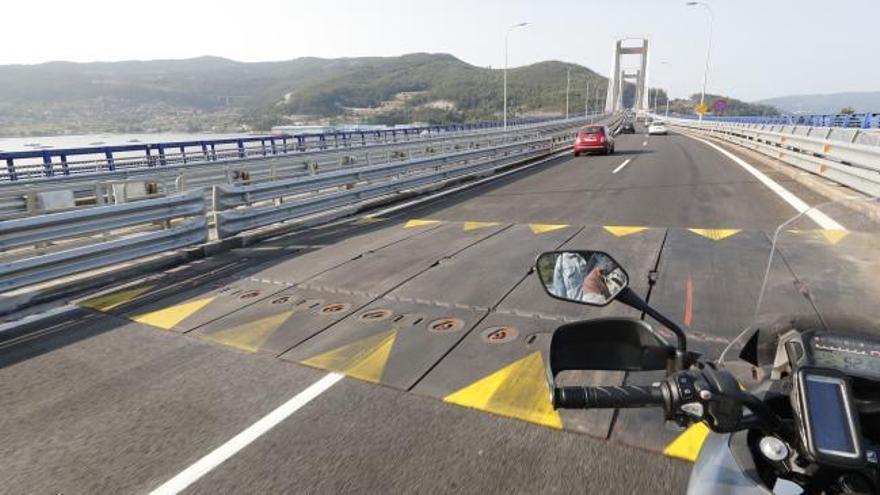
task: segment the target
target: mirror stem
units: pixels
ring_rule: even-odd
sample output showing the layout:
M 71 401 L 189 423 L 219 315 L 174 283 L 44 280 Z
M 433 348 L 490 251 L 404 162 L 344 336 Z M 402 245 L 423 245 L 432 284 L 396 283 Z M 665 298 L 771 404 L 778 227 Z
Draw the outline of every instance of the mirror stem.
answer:
M 686 336 L 683 329 L 647 304 L 639 295 L 627 287 L 622 290 L 617 296 L 617 300 L 635 309 L 642 311 L 653 318 L 673 332 L 677 338 L 677 349 L 681 355 L 687 352 Z

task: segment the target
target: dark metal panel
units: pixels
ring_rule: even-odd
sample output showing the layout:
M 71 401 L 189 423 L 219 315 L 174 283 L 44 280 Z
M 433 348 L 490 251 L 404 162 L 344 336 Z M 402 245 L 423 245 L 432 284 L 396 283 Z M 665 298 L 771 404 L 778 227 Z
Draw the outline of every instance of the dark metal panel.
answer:
M 545 372 L 547 352 L 552 333 L 558 322 L 500 314 L 491 314 L 483 321 L 424 378 L 412 389 L 416 393 L 431 396 L 456 404 L 552 427 L 562 427 L 603 438 L 608 436 L 614 410 L 574 411 L 553 412 Z M 620 385 L 623 381 L 623 372 L 582 372 L 560 376 L 563 384 Z
M 306 286 L 331 292 L 356 293 L 378 297 L 402 283 L 462 249 L 481 241 L 501 229 L 501 225 L 465 231 L 461 224 L 446 224 L 432 230 L 425 235 L 416 236 L 365 254 L 365 255 L 319 275 L 307 281 Z
M 298 362 L 323 369 L 342 372 L 352 377 L 368 381 L 381 383 L 407 391 L 444 356 L 486 313 L 476 311 L 417 304 L 408 304 L 385 300 L 379 300 L 282 355 L 282 359 Z
M 569 226 L 538 234 L 529 225 L 515 225 L 478 243 L 443 261 L 437 266 L 392 291 L 387 297 L 395 300 L 443 305 L 464 306 L 485 310 L 495 306 L 503 297 L 525 277 L 532 266 L 537 255 L 544 251 L 554 250 L 578 231 L 579 227 Z
M 252 305 L 247 306 L 213 321 L 197 329 L 194 333 L 204 339 L 237 348 L 247 352 L 263 352 L 278 356 L 366 305 L 370 300 L 364 296 L 330 294 L 299 288 L 290 288 L 263 299 Z
M 280 239 L 263 243 L 269 245 L 302 248 L 295 255 L 281 259 L 252 275 L 252 279 L 289 285 L 305 281 L 323 272 L 334 268 L 373 251 L 378 250 L 411 237 L 427 235 L 431 230 L 441 225 L 437 224 L 417 228 L 407 229 L 401 224 L 393 224 L 387 227 L 382 227 L 379 219 L 374 224 L 354 225 L 343 225 L 332 228 L 315 229 L 304 235 L 287 236 Z

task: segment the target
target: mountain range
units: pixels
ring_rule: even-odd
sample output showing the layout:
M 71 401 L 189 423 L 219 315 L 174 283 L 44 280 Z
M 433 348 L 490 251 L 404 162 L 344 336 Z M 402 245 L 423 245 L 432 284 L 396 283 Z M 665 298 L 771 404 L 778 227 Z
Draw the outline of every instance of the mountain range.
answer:
M 760 102 L 779 108 L 785 113 L 802 114 L 835 114 L 848 107 L 857 113 L 872 112 L 880 112 L 880 91 L 872 92 L 847 92 L 828 94 L 818 94 L 785 96 L 767 99 Z
M 355 123 L 391 124 L 420 122 L 439 123 L 500 119 L 502 104 L 502 69 L 475 66 L 448 54 L 416 53 L 394 57 L 367 57 L 327 59 L 308 57 L 286 61 L 247 63 L 216 57 L 202 57 L 193 59 L 83 63 L 53 62 L 35 65 L 0 65 L 0 136 L 24 136 L 116 132 L 223 132 L 268 131 L 273 125 Z M 570 72 L 569 110 L 573 114 L 583 112 L 588 98 L 591 110 L 602 108 L 607 79 L 587 67 L 558 61 L 546 61 L 508 70 L 509 112 L 511 116 L 559 115 L 566 111 L 566 81 Z M 624 104 L 632 104 L 635 86 L 625 85 Z M 665 104 L 665 92 L 659 89 L 659 104 Z M 754 111 L 746 103 L 737 111 Z

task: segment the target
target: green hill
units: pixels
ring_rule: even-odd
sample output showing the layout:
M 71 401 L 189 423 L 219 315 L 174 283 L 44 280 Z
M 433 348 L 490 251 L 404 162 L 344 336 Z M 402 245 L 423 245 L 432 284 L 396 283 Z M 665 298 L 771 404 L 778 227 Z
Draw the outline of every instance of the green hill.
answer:
M 499 118 L 502 105 L 502 70 L 472 66 L 450 55 L 417 53 L 396 57 L 373 57 L 332 59 L 304 58 L 279 62 L 245 63 L 214 57 L 179 60 L 133 61 L 106 63 L 57 63 L 0 66 L 0 135 L 32 135 L 74 132 L 211 131 L 267 130 L 273 125 L 297 122 L 308 123 L 361 122 L 366 123 L 451 122 Z M 588 80 L 592 92 L 608 83 L 605 78 L 582 66 L 550 61 L 509 70 L 510 115 L 529 115 L 564 112 L 566 72 L 571 69 L 571 112 L 582 112 Z M 632 98 L 632 87 L 627 88 L 627 98 Z M 602 104 L 594 99 L 592 104 L 596 109 Z
M 712 94 L 706 94 L 704 101 L 711 111 L 714 101 L 721 99 L 727 101 L 727 109 L 721 114 L 727 116 L 737 116 L 780 115 L 779 110 L 773 106 L 766 104 L 745 102 L 737 99 L 725 96 Z M 669 105 L 670 112 L 682 114 L 695 114 L 698 105 L 700 101 L 700 94 L 693 94 L 689 99 L 674 99 L 670 100 Z M 662 104 L 658 103 L 656 111 L 661 112 L 665 111 L 665 99 Z M 714 115 L 712 112 L 706 115 Z

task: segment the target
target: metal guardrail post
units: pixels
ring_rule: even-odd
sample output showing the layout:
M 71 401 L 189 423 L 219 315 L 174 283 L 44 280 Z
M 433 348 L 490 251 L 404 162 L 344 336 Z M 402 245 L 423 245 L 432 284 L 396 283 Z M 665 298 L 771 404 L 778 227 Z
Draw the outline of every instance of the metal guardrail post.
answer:
M 54 175 L 53 172 L 53 168 L 51 156 L 48 152 L 44 152 L 42 157 L 43 161 L 44 173 L 46 177 L 50 177 Z

